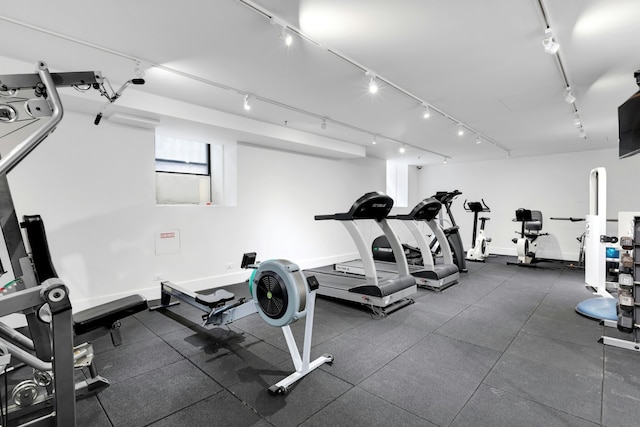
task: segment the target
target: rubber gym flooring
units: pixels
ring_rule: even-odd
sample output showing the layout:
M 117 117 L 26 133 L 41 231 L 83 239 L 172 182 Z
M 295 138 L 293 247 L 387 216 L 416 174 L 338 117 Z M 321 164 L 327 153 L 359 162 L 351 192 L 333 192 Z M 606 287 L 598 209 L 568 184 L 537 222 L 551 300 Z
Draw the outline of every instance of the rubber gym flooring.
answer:
M 383 318 L 375 318 L 365 309 L 318 297 L 314 329 L 312 359 L 326 352 L 335 356 L 333 365 L 324 365 L 301 380 L 284 396 L 270 396 L 265 389 L 294 371 L 281 329 L 268 326 L 255 314 L 232 324 L 230 328 L 205 329 L 199 326 L 201 312 L 184 304 L 163 311 L 141 312 L 122 321 L 123 345 L 113 349 L 108 336 L 94 342 L 99 373 L 110 380 L 111 386 L 99 394 L 77 402 L 78 425 L 87 426 L 351 426 L 636 426 L 640 417 L 640 353 L 604 346 L 597 341 L 603 333 L 619 336 L 618 332 L 575 314 L 574 306 L 592 295 L 583 285 L 584 271 L 567 269 L 560 263 L 545 263 L 534 269 L 506 265 L 507 257 L 494 257 L 486 263 L 469 263 L 469 273 L 463 274 L 459 283 L 439 293 L 419 289 L 413 304 Z M 249 296 L 245 283 L 228 287 L 238 296 Z M 304 321 L 292 325 L 300 346 Z

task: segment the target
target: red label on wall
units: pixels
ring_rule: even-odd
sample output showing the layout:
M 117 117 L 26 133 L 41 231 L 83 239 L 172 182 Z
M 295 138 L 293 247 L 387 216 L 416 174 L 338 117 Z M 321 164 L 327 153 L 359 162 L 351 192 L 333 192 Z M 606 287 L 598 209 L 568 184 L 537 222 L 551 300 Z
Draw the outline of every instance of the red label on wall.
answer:
M 175 232 L 166 232 L 164 233 L 160 233 L 160 238 L 162 239 L 171 238 L 175 238 Z

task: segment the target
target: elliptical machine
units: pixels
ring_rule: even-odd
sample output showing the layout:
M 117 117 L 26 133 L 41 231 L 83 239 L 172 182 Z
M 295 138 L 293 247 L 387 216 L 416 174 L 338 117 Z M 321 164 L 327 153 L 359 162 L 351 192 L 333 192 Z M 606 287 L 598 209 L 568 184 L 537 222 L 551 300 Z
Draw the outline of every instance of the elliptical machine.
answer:
M 543 219 L 541 211 L 520 208 L 516 210 L 516 218 L 512 221 L 521 222 L 521 231 L 515 231 L 521 236 L 518 238 L 513 238 L 511 241 L 517 245 L 517 262 L 506 262 L 510 265 L 517 265 L 535 267 L 535 263 L 541 260 L 535 257 L 538 246 L 538 237 L 549 234 L 541 232 Z
M 490 208 L 486 204 L 482 198 L 480 202 L 469 202 L 465 201 L 463 204 L 465 211 L 474 213 L 474 221 L 472 239 L 472 247 L 467 252 L 467 260 L 473 261 L 484 262 L 489 255 L 488 245 L 491 241 L 491 238 L 486 237 L 484 230 L 486 221 L 491 218 L 483 217 L 478 218 L 478 214 L 481 212 L 490 212 Z M 478 220 L 480 220 L 480 227 L 478 231 Z

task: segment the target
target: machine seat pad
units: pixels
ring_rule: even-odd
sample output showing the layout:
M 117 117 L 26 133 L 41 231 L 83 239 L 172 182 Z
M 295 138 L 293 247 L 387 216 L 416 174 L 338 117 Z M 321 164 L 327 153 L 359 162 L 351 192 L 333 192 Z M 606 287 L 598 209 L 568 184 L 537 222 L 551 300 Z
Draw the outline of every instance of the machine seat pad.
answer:
M 76 335 L 80 335 L 101 327 L 109 327 L 118 320 L 147 309 L 148 305 L 146 299 L 139 295 L 135 294 L 106 303 L 80 312 L 73 315 L 74 327 L 74 331 Z
M 196 302 L 207 306 L 211 308 L 218 306 L 221 303 L 233 300 L 236 296 L 234 294 L 224 289 L 220 289 L 210 294 L 197 294 L 196 298 Z

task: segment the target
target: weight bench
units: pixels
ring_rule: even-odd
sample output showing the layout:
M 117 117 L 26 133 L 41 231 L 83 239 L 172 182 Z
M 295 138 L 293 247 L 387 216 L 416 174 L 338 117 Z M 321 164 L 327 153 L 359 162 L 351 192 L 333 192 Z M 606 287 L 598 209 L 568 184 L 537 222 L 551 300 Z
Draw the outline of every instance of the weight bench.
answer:
M 114 346 L 118 346 L 122 344 L 122 339 L 120 331 L 121 319 L 147 309 L 148 305 L 146 299 L 141 296 L 136 294 L 122 298 L 73 314 L 74 344 L 78 344 L 95 339 L 109 332 Z

